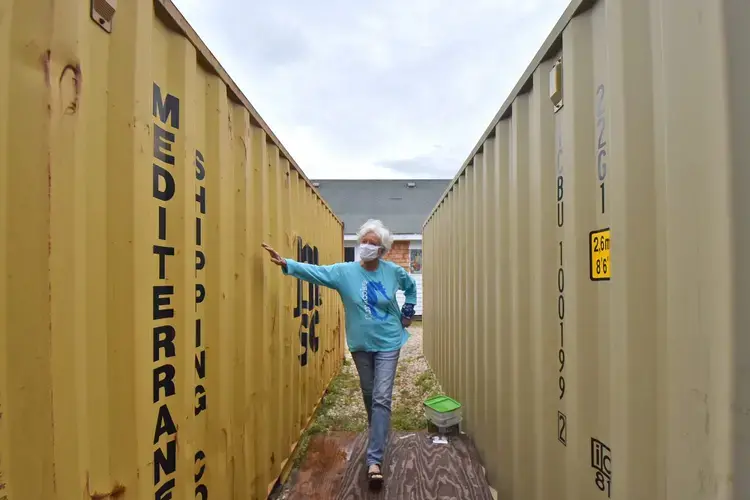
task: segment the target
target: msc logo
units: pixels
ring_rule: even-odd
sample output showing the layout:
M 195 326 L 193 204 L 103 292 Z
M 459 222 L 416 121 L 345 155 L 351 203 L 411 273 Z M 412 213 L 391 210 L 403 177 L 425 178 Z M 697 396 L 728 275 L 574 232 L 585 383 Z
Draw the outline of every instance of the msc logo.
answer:
M 303 349 L 303 353 L 298 356 L 301 366 L 306 366 L 308 362 L 308 353 L 310 349 L 315 354 L 319 349 L 319 338 L 316 333 L 316 325 L 320 323 L 319 312 L 316 308 L 322 304 L 319 285 L 304 282 L 297 278 L 297 298 L 294 310 L 294 318 L 301 318 L 299 329 L 300 344 Z M 297 262 L 319 265 L 319 255 L 318 248 L 304 243 L 301 237 L 296 239 L 297 249 Z

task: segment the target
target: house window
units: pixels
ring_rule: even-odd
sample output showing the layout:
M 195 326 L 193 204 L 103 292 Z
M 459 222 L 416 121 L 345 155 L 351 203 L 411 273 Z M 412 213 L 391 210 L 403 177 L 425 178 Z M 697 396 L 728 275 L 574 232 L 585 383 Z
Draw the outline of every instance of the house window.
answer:
M 355 257 L 354 253 L 355 249 L 354 247 L 345 247 L 345 251 L 344 258 L 345 262 L 354 262 L 355 258 Z
M 410 249 L 410 274 L 421 274 L 422 270 L 422 249 Z

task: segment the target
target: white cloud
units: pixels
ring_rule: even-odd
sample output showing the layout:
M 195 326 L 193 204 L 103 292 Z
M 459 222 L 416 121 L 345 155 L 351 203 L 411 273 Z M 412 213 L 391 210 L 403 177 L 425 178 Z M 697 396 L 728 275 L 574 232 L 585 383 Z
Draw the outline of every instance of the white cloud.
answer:
M 453 177 L 567 5 L 568 0 L 466 0 L 462 2 L 434 0 L 359 2 L 348 0 L 278 0 L 274 2 L 247 2 L 243 0 L 175 0 L 176 4 L 310 178 Z

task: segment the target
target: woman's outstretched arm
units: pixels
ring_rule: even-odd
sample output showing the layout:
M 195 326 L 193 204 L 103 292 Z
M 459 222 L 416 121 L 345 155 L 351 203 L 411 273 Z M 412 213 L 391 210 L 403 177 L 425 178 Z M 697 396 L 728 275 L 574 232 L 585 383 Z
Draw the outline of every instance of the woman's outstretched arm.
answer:
M 281 257 L 273 248 L 264 243 L 263 248 L 267 250 L 273 263 L 280 266 L 284 274 L 309 282 L 337 290 L 341 279 L 340 270 L 341 264 L 337 264 L 322 266 L 311 264 L 298 262 L 294 259 Z

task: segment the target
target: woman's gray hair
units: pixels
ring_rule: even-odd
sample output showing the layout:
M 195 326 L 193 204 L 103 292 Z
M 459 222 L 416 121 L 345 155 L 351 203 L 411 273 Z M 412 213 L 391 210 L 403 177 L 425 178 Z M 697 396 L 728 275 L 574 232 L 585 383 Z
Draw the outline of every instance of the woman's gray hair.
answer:
M 374 233 L 379 236 L 382 245 L 387 253 L 390 250 L 393 242 L 393 238 L 391 233 L 380 220 L 370 219 L 361 226 L 357 234 L 357 242 L 361 243 L 362 238 L 369 233 Z

